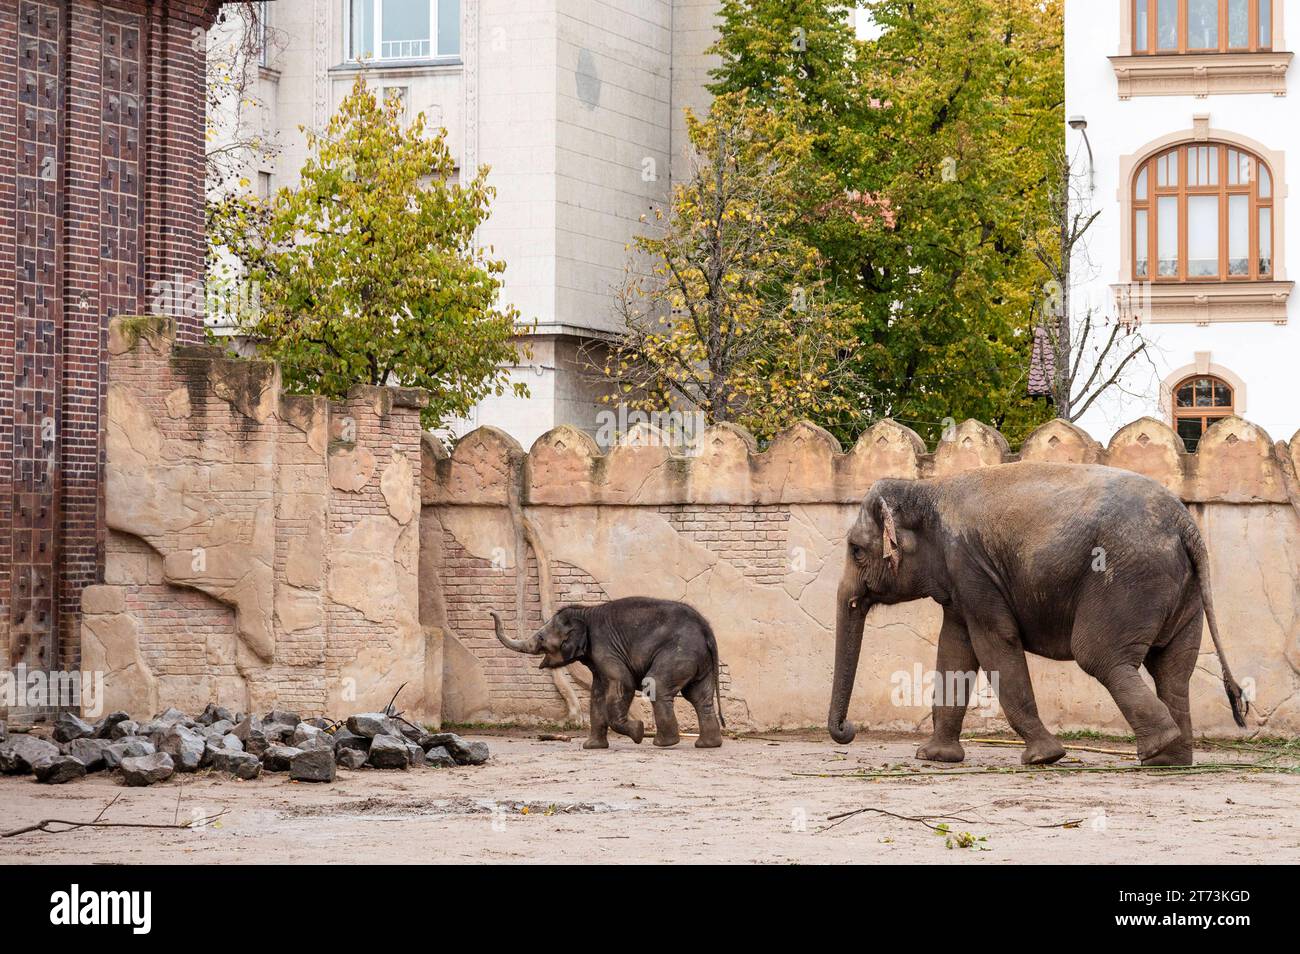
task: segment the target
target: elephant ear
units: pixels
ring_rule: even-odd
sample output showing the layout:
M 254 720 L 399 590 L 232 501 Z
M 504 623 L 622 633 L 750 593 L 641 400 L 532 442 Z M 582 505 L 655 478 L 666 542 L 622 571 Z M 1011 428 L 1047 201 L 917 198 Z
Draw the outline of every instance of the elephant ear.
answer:
M 900 549 L 898 543 L 896 526 L 893 511 L 886 499 L 882 495 L 879 499 L 878 510 L 878 518 L 882 528 L 882 555 L 891 570 L 896 573 L 899 567 L 900 555 Z
M 560 655 L 567 663 L 587 654 L 589 647 L 589 633 L 586 621 L 579 616 L 572 614 L 566 614 L 565 625 L 565 635 L 560 648 Z

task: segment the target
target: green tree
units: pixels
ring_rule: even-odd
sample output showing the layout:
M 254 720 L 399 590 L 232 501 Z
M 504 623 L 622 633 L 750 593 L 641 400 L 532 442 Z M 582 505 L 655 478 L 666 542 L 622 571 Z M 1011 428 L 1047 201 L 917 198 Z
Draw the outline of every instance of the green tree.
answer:
M 846 411 L 844 378 L 851 363 L 853 307 L 828 294 L 820 256 L 790 229 L 805 195 L 834 195 L 834 180 L 817 179 L 817 165 L 809 163 L 812 137 L 764 105 L 751 106 L 744 93 L 717 96 L 706 119 L 686 114 L 691 150 L 691 175 L 675 186 L 668 209 L 657 209 L 649 231 L 635 239 L 627 279 L 617 298 L 625 332 L 604 361 L 604 373 L 616 385 L 612 397 L 642 411 L 687 410 L 701 412 L 707 423 L 732 422 L 743 425 L 762 440 L 799 419 L 832 417 Z
M 488 393 L 527 393 L 523 384 L 509 385 L 504 365 L 516 361 L 517 310 L 497 304 L 504 263 L 490 258 L 474 242 L 475 230 L 486 220 L 494 190 L 486 184 L 487 166 L 465 183 L 454 182 L 455 163 L 445 143 L 445 129 L 428 136 L 422 114 L 404 127 L 397 100 L 380 103 L 360 76 L 323 134 L 307 134 L 309 153 L 298 188 L 281 190 L 264 207 L 247 197 L 233 199 L 225 210 L 209 219 L 214 242 L 234 251 L 259 291 L 258 306 L 240 329 L 258 342 L 261 353 L 280 362 L 285 383 L 294 390 L 342 398 L 353 384 L 389 384 L 425 388 L 432 397 L 423 419 L 429 427 L 466 412 Z
M 1044 197 L 1062 127 L 1063 69 L 1059 0 L 878 0 L 868 5 L 880 35 L 870 41 L 856 41 L 848 8 L 821 0 L 790 3 L 728 1 L 724 6 L 715 89 L 754 88 L 774 106 L 809 124 L 816 159 L 838 182 L 844 197 L 840 202 L 809 201 L 793 227 L 826 261 L 832 291 L 860 304 L 856 382 L 868 382 L 850 397 L 856 413 L 828 424 L 846 439 L 877 418 L 894 416 L 934 439 L 947 418 L 977 417 L 999 427 L 1015 442 L 1051 413 L 1025 393 L 1033 326 L 1045 276 L 1025 237 L 1040 232 L 1049 213 Z M 857 213 L 864 200 L 889 208 L 891 228 L 863 228 Z M 791 38 L 804 37 L 806 51 L 790 50 Z M 783 95 L 781 80 L 791 82 L 796 95 Z M 752 61 L 764 49 L 769 55 L 762 65 Z

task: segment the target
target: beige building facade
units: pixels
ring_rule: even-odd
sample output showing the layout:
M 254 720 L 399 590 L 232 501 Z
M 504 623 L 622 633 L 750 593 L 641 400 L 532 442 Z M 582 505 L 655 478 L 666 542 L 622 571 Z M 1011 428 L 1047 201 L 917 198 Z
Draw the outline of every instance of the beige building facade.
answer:
M 610 293 L 624 275 L 627 243 L 640 227 L 640 217 L 668 195 L 674 171 L 681 174 L 685 130 L 682 109 L 707 107 L 708 49 L 715 35 L 716 0 L 275 0 L 259 5 L 267 37 L 261 63 L 242 62 L 235 68 L 250 71 L 251 107 L 243 121 L 263 133 L 271 147 L 252 158 L 242 186 L 265 193 L 294 183 L 306 156 L 305 129 L 322 129 L 361 71 L 373 87 L 404 100 L 409 117 L 423 111 L 431 126 L 442 126 L 463 174 L 487 164 L 497 199 L 479 240 L 507 263 L 503 295 L 535 329 L 524 338 L 532 352 L 511 369 L 511 378 L 528 384 L 530 398 L 489 398 L 451 428 L 457 436 L 480 424 L 500 427 L 526 446 L 559 423 L 595 432 L 601 386 L 581 369 L 583 350 L 618 331 Z M 235 24 L 218 25 L 208 46 L 212 54 Z M 228 115 L 216 123 L 217 135 L 229 135 Z

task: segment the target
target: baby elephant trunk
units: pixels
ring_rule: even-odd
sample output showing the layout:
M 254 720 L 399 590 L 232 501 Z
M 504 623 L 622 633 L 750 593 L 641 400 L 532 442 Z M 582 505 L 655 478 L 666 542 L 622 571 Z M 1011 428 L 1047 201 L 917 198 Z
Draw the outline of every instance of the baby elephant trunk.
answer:
M 526 654 L 537 654 L 542 651 L 539 647 L 539 641 L 535 635 L 530 639 L 511 639 L 505 635 L 501 619 L 497 612 L 489 610 L 489 615 L 493 618 L 496 637 L 507 648 L 513 651 Z

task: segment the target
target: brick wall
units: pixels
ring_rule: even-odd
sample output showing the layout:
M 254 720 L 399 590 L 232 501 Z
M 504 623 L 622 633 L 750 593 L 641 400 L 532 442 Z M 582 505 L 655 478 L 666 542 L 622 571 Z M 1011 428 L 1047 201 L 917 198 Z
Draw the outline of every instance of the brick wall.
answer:
M 204 30 L 219 4 L 215 0 L 8 0 L 0 6 L 0 664 L 75 670 L 80 664 L 79 610 L 82 590 L 102 577 L 106 538 L 102 507 L 103 420 L 107 358 L 103 345 L 111 316 L 145 312 L 159 280 L 193 288 L 203 277 Z M 202 315 L 178 314 L 180 340 L 198 342 L 202 332 Z M 43 712 L 10 712 L 10 718 L 29 722 Z

